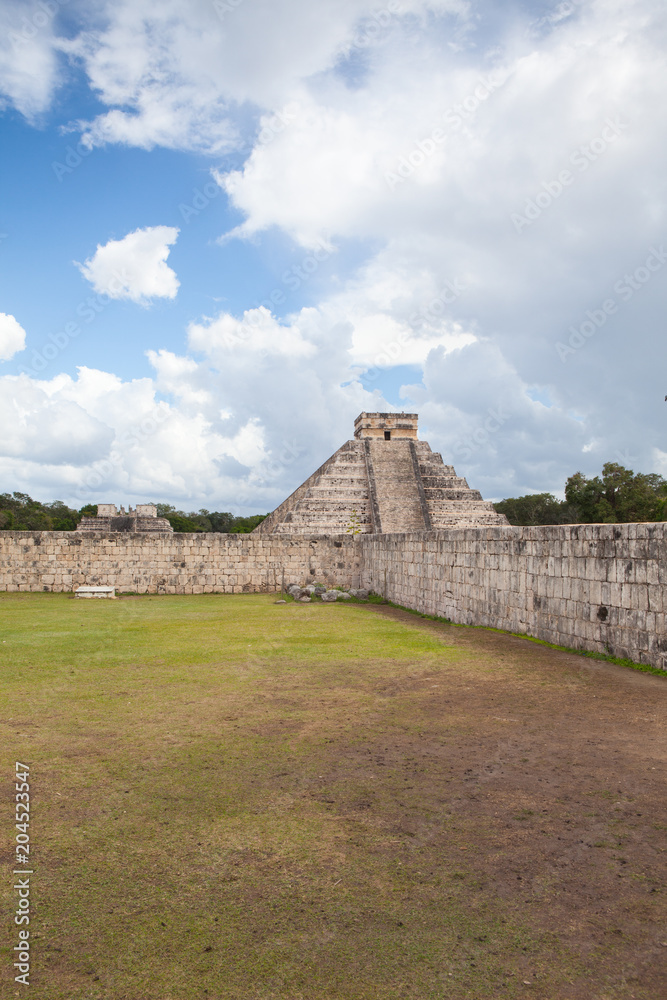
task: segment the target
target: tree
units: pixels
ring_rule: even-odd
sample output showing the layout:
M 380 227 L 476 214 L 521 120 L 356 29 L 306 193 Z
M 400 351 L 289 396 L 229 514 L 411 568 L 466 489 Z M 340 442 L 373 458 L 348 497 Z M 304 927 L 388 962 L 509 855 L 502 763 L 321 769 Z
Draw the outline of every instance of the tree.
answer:
M 235 516 L 228 512 L 211 512 L 205 509 L 201 509 L 197 512 L 191 512 L 177 511 L 173 506 L 166 504 L 157 504 L 157 516 L 167 518 L 175 532 L 201 532 L 250 533 L 267 515 L 255 515 L 248 517 Z
M 602 476 L 589 479 L 581 472 L 577 472 L 567 480 L 565 491 L 566 499 L 577 515 L 577 521 L 584 523 L 620 523 L 663 520 L 667 497 L 667 482 L 657 474 L 637 474 L 617 463 L 606 463 L 603 467 Z
M 12 494 L 6 493 L 0 495 L 0 530 L 75 530 L 81 516 L 80 513 L 68 507 L 61 501 L 54 501 L 48 504 L 43 504 L 32 499 L 29 495 L 18 492 Z
M 253 515 L 248 517 L 234 517 L 234 523 L 230 530 L 231 533 L 250 533 L 269 515 Z
M 168 516 L 168 520 L 175 532 L 184 532 L 189 533 L 204 532 L 205 528 L 198 524 L 190 518 L 179 513 L 173 513 Z
M 235 520 L 234 515 L 228 512 L 206 512 L 211 525 L 211 530 L 215 532 L 222 532 L 226 533 L 231 532 Z
M 667 520 L 667 481 L 657 474 L 635 473 L 619 464 L 611 462 L 603 466 L 602 475 L 589 478 L 579 471 L 568 478 L 565 487 L 565 501 L 560 501 L 551 494 L 543 493 L 507 499 L 493 505 L 497 511 L 506 515 L 510 523 L 516 525 L 539 525 L 569 523 L 609 523 L 646 522 Z
M 69 508 L 61 501 L 54 501 L 44 505 L 48 512 L 52 522 L 53 530 L 60 531 L 68 531 L 75 530 L 81 516 L 78 512 Z
M 569 504 L 559 501 L 553 494 L 546 493 L 531 494 L 516 498 L 506 499 L 493 505 L 497 512 L 505 514 L 511 524 L 524 526 L 568 523 L 570 512 Z

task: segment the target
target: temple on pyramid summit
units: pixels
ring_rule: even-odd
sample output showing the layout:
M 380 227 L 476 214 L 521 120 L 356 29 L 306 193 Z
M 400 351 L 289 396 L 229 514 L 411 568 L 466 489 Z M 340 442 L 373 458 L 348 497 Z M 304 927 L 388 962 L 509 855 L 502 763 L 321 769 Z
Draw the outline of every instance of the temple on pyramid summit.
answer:
M 440 454 L 432 452 L 427 442 L 418 440 L 418 415 L 405 413 L 363 413 L 355 419 L 353 440 L 349 440 L 256 528 L 255 533 L 319 534 L 412 532 L 435 529 L 508 525 L 506 517 L 496 512 L 491 502 L 484 501 L 478 491 L 469 488 L 465 479 L 456 475 L 454 467 L 444 464 Z

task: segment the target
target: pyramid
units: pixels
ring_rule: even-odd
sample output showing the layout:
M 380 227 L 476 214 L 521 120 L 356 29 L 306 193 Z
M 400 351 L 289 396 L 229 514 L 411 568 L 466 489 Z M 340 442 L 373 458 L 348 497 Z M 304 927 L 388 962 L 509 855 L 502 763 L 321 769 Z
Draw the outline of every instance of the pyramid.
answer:
M 432 452 L 427 442 L 417 439 L 418 415 L 405 413 L 364 413 L 355 420 L 354 439 L 348 441 L 337 451 L 255 529 L 255 533 L 309 534 L 380 533 L 407 532 L 459 527 L 501 526 L 509 524 L 505 516 L 496 512 L 490 502 L 483 500 L 479 491 L 470 489 L 465 479 L 456 475 L 453 466 L 444 464 L 440 453 Z

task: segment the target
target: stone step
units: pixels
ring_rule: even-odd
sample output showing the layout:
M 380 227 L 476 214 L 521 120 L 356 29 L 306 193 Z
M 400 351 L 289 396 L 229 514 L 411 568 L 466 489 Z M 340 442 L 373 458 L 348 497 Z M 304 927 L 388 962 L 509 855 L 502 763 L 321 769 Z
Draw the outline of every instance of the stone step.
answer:
M 332 477 L 324 477 L 315 485 L 310 487 L 311 490 L 318 489 L 334 489 L 338 490 L 347 488 L 354 490 L 364 490 L 367 494 L 367 476 L 352 479 L 349 477 L 342 478 Z
M 368 452 L 374 479 L 382 532 L 423 530 L 426 528 L 409 440 L 399 440 L 394 441 L 372 440 Z
M 435 512 L 431 514 L 432 528 L 437 529 L 454 525 L 459 526 L 461 525 L 473 527 L 482 525 L 489 526 L 503 526 L 507 523 L 502 519 L 502 515 L 497 514 L 496 512 L 490 513 L 482 511 L 477 512 L 469 511 L 455 511 L 453 512 Z
M 427 501 L 430 505 L 435 502 L 443 500 L 460 501 L 471 500 L 484 502 L 480 492 L 476 490 L 446 489 L 438 489 L 425 487 L 425 494 Z
M 429 486 L 449 488 L 469 488 L 466 480 L 462 477 L 441 475 L 435 470 L 426 469 L 420 465 L 420 472 L 424 486 Z
M 339 489 L 323 487 L 313 487 L 310 493 L 310 498 L 333 499 L 348 499 L 364 503 L 367 503 L 367 490 L 357 489 L 352 490 L 348 487 Z
M 315 512 L 322 510 L 329 510 L 337 512 L 343 512 L 351 510 L 353 507 L 358 511 L 370 509 L 368 503 L 362 500 L 356 500 L 352 498 L 343 498 L 339 499 L 313 496 L 309 496 L 300 501 L 295 511 L 300 511 L 311 510 Z

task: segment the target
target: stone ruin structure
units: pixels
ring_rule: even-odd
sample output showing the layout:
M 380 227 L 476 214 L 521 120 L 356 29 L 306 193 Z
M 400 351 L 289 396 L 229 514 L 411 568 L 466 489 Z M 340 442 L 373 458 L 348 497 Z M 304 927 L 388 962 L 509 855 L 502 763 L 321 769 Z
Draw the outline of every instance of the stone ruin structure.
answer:
M 77 526 L 77 531 L 94 532 L 138 532 L 147 533 L 167 532 L 172 533 L 173 529 L 168 520 L 157 516 L 157 507 L 153 504 L 137 504 L 136 508 L 128 507 L 127 513 L 122 506 L 118 510 L 114 504 L 98 504 L 98 512 L 96 517 L 83 517 Z
M 449 528 L 507 526 L 506 516 L 496 512 L 491 502 L 483 500 L 479 491 L 470 489 L 465 479 L 457 475 L 453 466 L 444 464 L 440 454 L 432 452 L 427 442 L 418 440 L 418 415 L 411 413 L 362 413 L 354 421 L 354 439 L 348 441 L 255 529 L 254 533 L 315 534 L 365 533 L 380 534 Z

